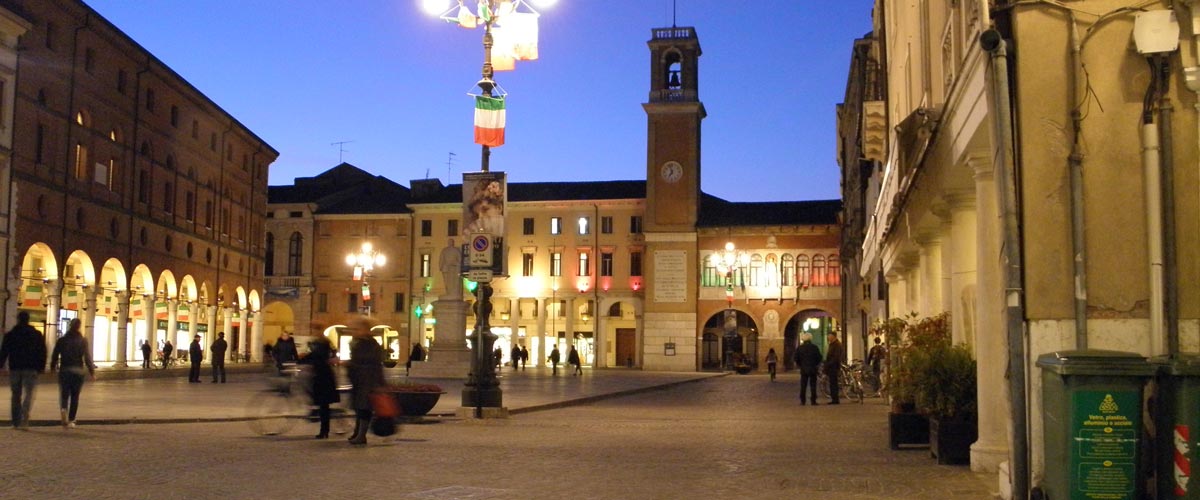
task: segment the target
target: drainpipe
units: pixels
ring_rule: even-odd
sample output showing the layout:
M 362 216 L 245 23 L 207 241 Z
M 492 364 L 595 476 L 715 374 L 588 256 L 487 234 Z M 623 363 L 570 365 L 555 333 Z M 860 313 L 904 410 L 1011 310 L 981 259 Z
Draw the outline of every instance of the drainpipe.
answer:
M 1161 184 L 1160 175 L 1160 154 L 1158 130 L 1153 121 L 1153 114 L 1148 109 L 1144 111 L 1141 132 L 1143 169 L 1145 178 L 1145 188 L 1147 223 L 1149 277 L 1150 281 L 1150 334 L 1152 354 L 1162 354 L 1163 324 L 1163 261 Z
M 1168 355 L 1173 358 L 1180 353 L 1178 319 L 1179 321 L 1178 271 L 1175 235 L 1174 168 L 1171 114 L 1173 110 L 1167 91 L 1170 73 L 1170 59 L 1164 55 L 1159 57 L 1159 90 L 1160 102 L 1158 111 L 1159 115 L 1159 131 L 1161 138 L 1161 169 L 1163 261 L 1163 280 L 1167 346 Z
M 1071 25 L 1070 40 L 1069 102 L 1071 106 L 1072 138 L 1071 152 L 1068 159 L 1071 196 L 1071 229 L 1074 272 L 1074 312 L 1077 350 L 1088 348 L 1087 325 L 1087 288 L 1086 265 L 1086 244 L 1084 232 L 1084 208 L 1082 171 L 1083 155 L 1080 144 L 1082 116 L 1076 104 L 1080 102 L 1078 95 L 1079 79 L 1081 68 L 1081 49 L 1077 26 L 1073 12 L 1067 11 Z
M 991 56 L 991 74 L 994 97 L 990 114 L 998 143 L 997 180 L 1003 216 L 1003 248 L 1006 330 L 1008 357 L 1007 371 L 1010 397 L 1011 444 L 1012 456 L 1010 476 L 1013 498 L 1026 499 L 1029 493 L 1029 456 L 1026 382 L 1023 293 L 1021 277 L 1023 270 L 1016 190 L 1017 171 L 1013 133 L 1006 43 L 998 31 L 990 29 L 981 34 L 980 44 Z

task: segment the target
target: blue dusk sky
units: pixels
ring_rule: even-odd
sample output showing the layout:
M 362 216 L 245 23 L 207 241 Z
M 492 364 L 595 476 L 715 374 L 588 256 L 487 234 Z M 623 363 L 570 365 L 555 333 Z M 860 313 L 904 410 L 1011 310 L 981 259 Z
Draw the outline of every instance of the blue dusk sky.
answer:
M 708 114 L 702 125 L 702 190 L 730 201 L 784 201 L 839 198 L 835 106 L 842 101 L 853 42 L 870 31 L 872 0 L 677 0 L 673 13 L 672 0 L 560 0 L 552 7 L 540 8 L 539 60 L 518 62 L 515 71 L 497 73 L 495 79 L 508 94 L 506 144 L 492 150 L 491 170 L 507 172 L 510 182 L 628 180 L 645 179 L 647 118 L 640 104 L 648 101 L 650 60 L 647 43 L 654 27 L 695 27 L 703 52 L 699 62 L 699 94 Z M 459 183 L 463 172 L 480 170 L 480 147 L 473 143 L 473 100 L 467 95 L 480 77 L 483 54 L 481 28 L 468 30 L 426 15 L 419 0 L 85 0 L 88 4 L 281 153 L 270 169 L 270 185 L 290 185 L 296 177 L 314 176 L 340 163 L 338 142 L 345 141 L 342 160 L 402 184 L 428 177 Z

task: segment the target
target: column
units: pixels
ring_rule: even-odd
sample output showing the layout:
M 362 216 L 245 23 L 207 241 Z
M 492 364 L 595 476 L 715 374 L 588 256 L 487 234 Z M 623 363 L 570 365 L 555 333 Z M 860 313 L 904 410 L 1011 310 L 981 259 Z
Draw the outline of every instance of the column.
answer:
M 1008 406 L 1007 382 L 1004 377 L 1007 359 L 1005 324 L 1003 315 L 1004 297 L 1001 257 L 1001 219 L 992 163 L 985 157 L 968 158 L 968 165 L 974 169 L 977 205 L 976 247 L 977 277 L 975 342 L 978 376 L 978 424 L 979 438 L 971 447 L 971 469 L 977 471 L 996 471 L 1000 463 L 1008 459 L 1009 453 L 1007 422 L 1009 413 Z
M 262 347 L 264 343 L 263 336 L 263 324 L 260 311 L 251 311 L 247 308 L 246 313 L 246 320 L 244 320 L 244 324 L 249 322 L 251 314 L 253 314 L 253 324 L 251 328 L 251 334 L 252 343 L 255 347 L 255 351 L 260 358 L 262 354 Z M 259 361 L 263 361 L 261 358 Z
M 607 367 L 607 350 L 606 346 L 607 338 L 607 333 L 605 329 L 607 308 L 601 306 L 599 299 L 597 298 L 593 315 L 595 324 L 593 335 L 595 346 L 595 359 L 593 365 L 594 368 Z
M 537 337 L 539 338 L 537 349 L 531 352 L 531 357 L 530 364 L 537 366 L 543 366 L 546 353 L 546 333 L 547 323 L 546 319 L 551 313 L 547 299 L 546 298 L 536 299 L 537 323 Z
M 933 316 L 941 312 L 942 281 L 940 274 L 942 264 L 941 257 L 941 241 L 935 230 L 928 230 L 914 239 L 919 247 L 919 262 L 917 266 L 917 272 L 921 275 L 919 280 L 921 287 L 916 294 L 920 304 L 919 309 L 921 316 Z
M 510 318 L 510 322 L 509 326 L 512 333 L 512 345 L 520 345 L 521 339 L 519 336 L 520 322 L 521 317 L 520 302 L 520 298 L 515 298 L 510 301 L 510 307 L 509 312 Z
M 563 327 L 564 334 L 565 346 L 560 353 L 561 362 L 564 363 L 569 352 L 570 347 L 574 345 L 574 324 L 575 318 L 578 312 L 575 306 L 575 297 L 570 297 L 566 299 L 564 329 Z
M 217 338 L 215 333 L 220 333 L 221 331 L 217 329 L 217 317 L 218 309 L 216 306 L 200 305 L 198 306 L 206 309 L 206 323 L 209 334 L 213 342 Z M 210 341 L 208 345 L 212 345 Z M 228 349 L 226 355 L 228 357 Z
M 156 320 L 154 316 L 154 304 L 153 297 L 148 294 L 143 294 L 141 299 L 142 315 L 146 331 L 145 337 L 150 344 L 154 352 L 158 350 L 157 328 L 155 324 Z
M 84 302 L 80 316 L 83 336 L 88 342 L 89 348 L 92 350 L 93 358 L 96 351 L 94 327 L 95 329 L 96 303 L 96 290 L 91 287 L 83 287 L 82 291 Z
M 946 197 L 948 206 L 949 236 L 951 247 L 945 255 L 950 262 L 950 279 L 947 291 L 951 314 L 953 340 L 956 344 L 965 343 L 974 346 L 976 313 L 975 303 L 976 283 L 976 224 L 975 201 L 973 193 L 957 193 Z
M 222 324 L 222 331 L 226 332 L 227 340 L 230 344 L 230 355 L 240 355 L 244 353 L 244 346 L 238 344 L 244 344 L 244 333 L 238 337 L 237 342 L 233 342 L 232 331 L 232 307 L 219 307 L 220 313 L 220 317 Z
M 62 285 L 60 280 L 49 280 L 44 283 L 44 300 L 46 304 L 46 313 L 45 336 L 48 347 L 52 350 L 55 343 L 60 335 L 58 326 L 58 322 Z
M 252 334 L 249 330 L 249 311 L 246 309 L 238 309 L 239 324 L 239 331 L 242 335 L 242 339 L 243 343 L 248 344 L 245 351 L 250 354 L 249 360 L 253 362 L 258 361 L 263 361 L 262 356 L 262 344 L 255 341 Z
M 165 298 L 167 309 L 167 321 L 166 336 L 175 344 L 176 353 L 172 353 L 178 358 L 178 353 L 186 349 L 187 343 L 180 341 L 177 334 L 177 329 L 178 325 L 177 320 L 178 308 L 179 302 L 177 298 L 169 298 Z
M 130 293 L 126 290 L 118 290 L 114 292 L 117 305 L 117 345 L 118 347 L 114 367 L 127 367 L 129 346 L 128 335 L 128 326 L 130 306 L 128 300 Z
M 190 334 L 194 336 L 199 333 L 197 329 L 198 313 L 201 307 L 198 303 L 188 300 L 188 330 Z M 202 336 L 200 341 L 202 349 L 207 350 L 207 346 L 211 343 L 208 339 L 208 336 L 212 336 L 214 334 L 209 329 L 206 336 Z

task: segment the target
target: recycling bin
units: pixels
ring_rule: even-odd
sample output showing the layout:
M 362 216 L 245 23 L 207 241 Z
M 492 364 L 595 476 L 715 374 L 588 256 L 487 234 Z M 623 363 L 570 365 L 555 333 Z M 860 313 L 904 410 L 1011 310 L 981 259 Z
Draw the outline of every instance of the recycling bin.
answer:
M 1143 396 L 1146 384 L 1158 369 L 1137 353 L 1100 350 L 1069 350 L 1042 354 L 1036 364 L 1041 368 L 1044 433 L 1044 474 L 1042 490 L 1049 500 L 1107 500 L 1142 499 L 1146 477 L 1141 465 Z
M 1200 444 L 1200 355 L 1182 355 L 1170 360 L 1165 357 L 1155 358 L 1153 362 L 1161 366 L 1158 379 L 1160 408 L 1155 416 L 1157 440 L 1156 465 L 1157 499 L 1200 499 L 1200 484 L 1192 480 L 1193 475 L 1200 475 L 1200 459 L 1197 448 Z

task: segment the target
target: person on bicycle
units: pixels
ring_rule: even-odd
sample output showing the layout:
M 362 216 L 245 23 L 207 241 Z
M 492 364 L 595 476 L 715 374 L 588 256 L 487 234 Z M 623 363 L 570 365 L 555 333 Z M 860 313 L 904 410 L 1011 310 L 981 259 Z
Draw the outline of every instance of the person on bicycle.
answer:
M 823 366 L 828 379 L 828 387 L 831 400 L 830 404 L 839 404 L 839 380 L 844 352 L 842 345 L 838 339 L 836 332 L 829 332 L 829 341 Z
M 812 334 L 804 333 L 801 338 L 801 343 L 797 348 L 794 354 L 794 360 L 801 373 L 800 401 L 803 406 L 807 398 L 814 405 L 818 404 L 816 400 L 817 394 L 817 386 L 816 386 L 818 371 L 822 361 L 820 350 L 812 342 Z

